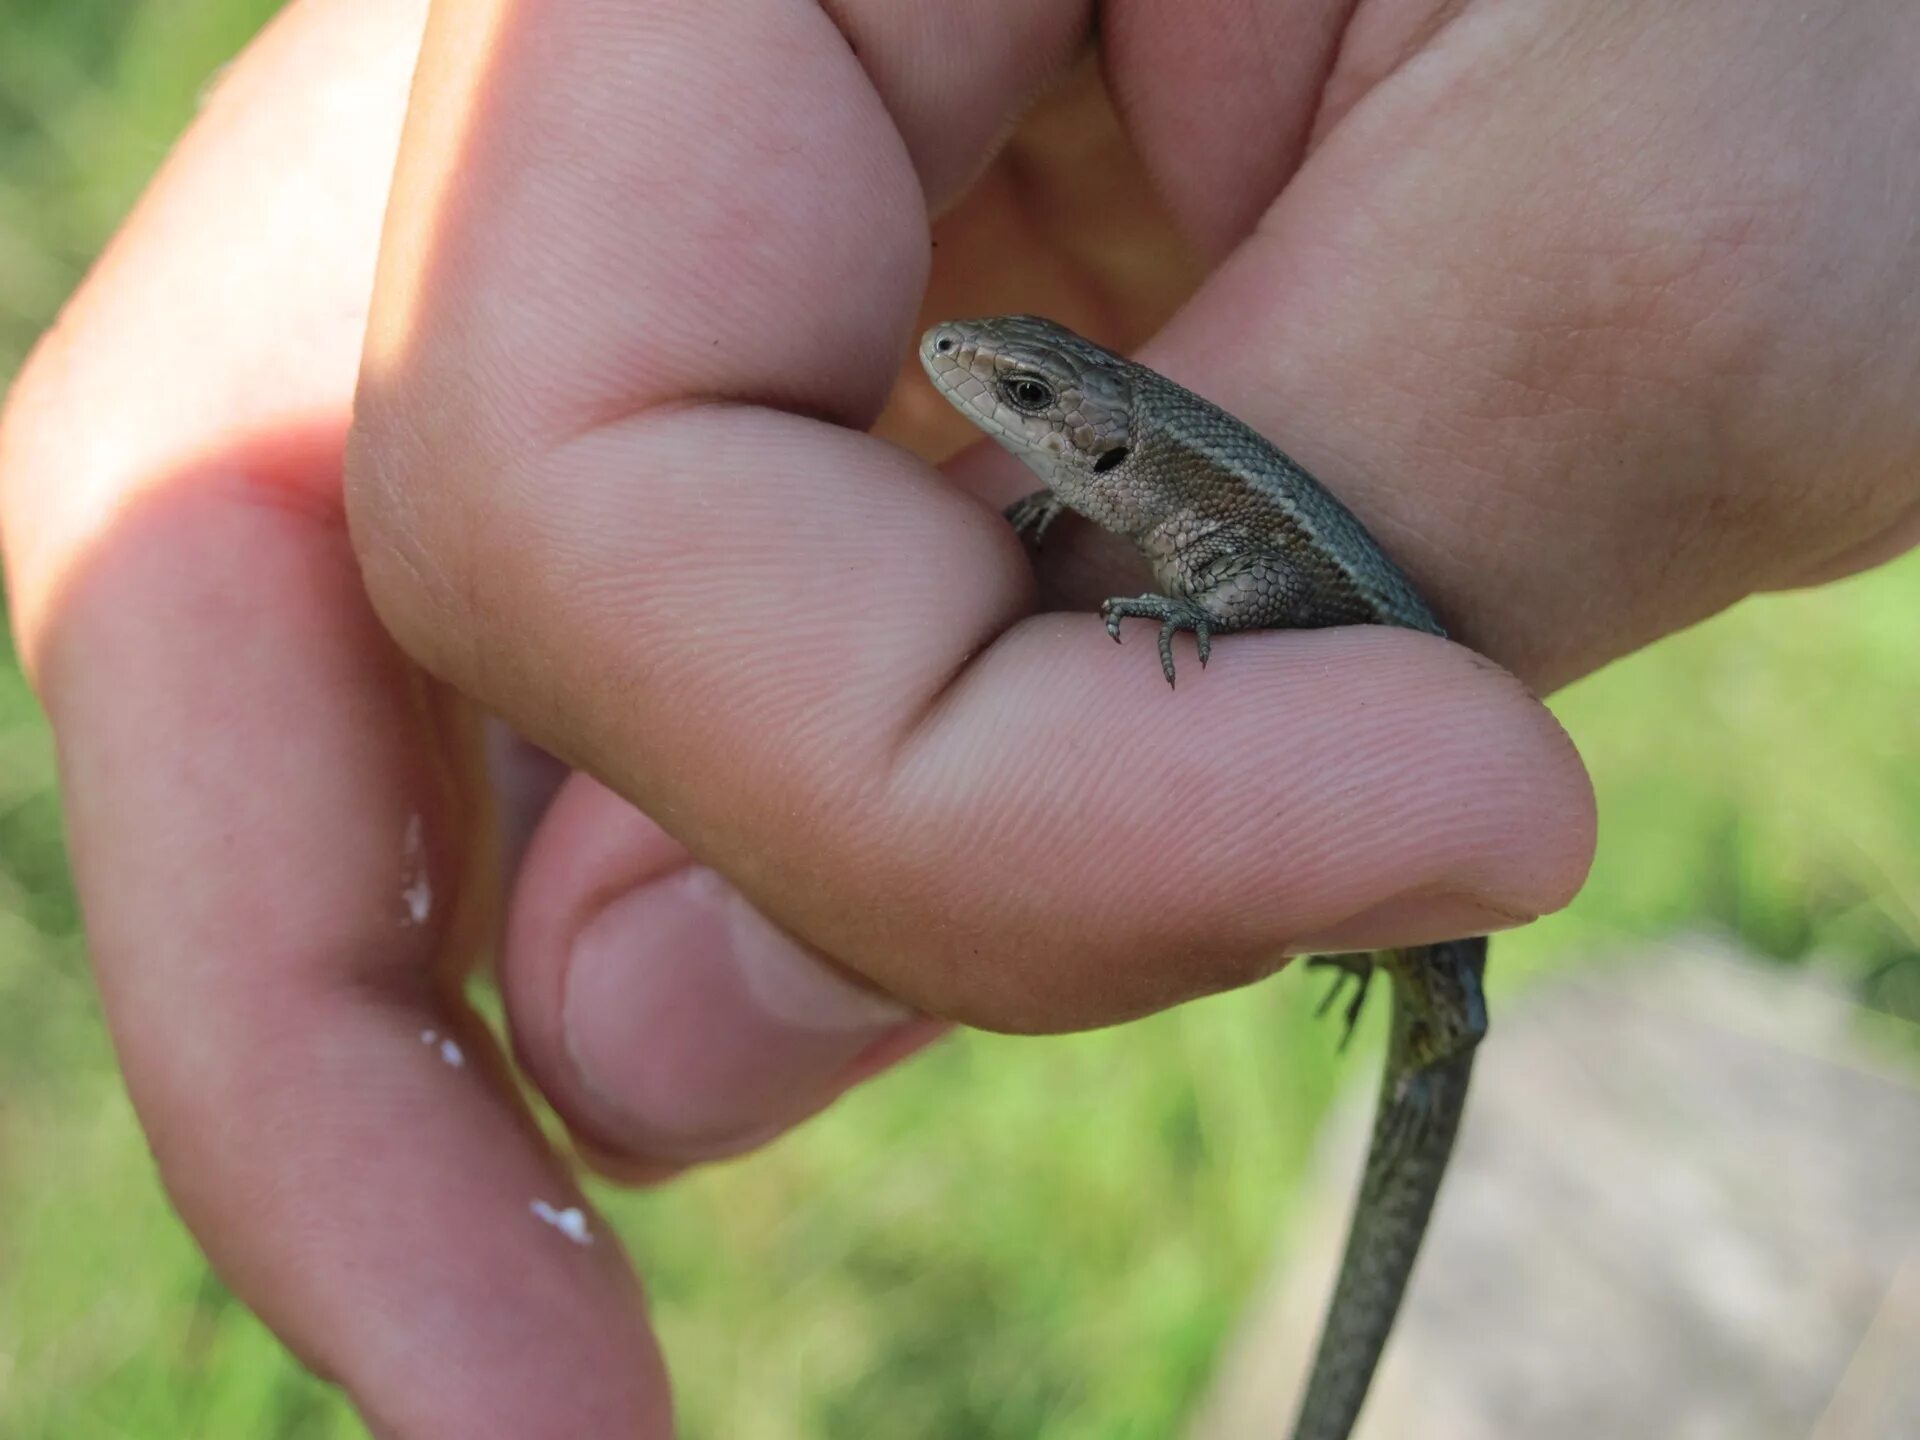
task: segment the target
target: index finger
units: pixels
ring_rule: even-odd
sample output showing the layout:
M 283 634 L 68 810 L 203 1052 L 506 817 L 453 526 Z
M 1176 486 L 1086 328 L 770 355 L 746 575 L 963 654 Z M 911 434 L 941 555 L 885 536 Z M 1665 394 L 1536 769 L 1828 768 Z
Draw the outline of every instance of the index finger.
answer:
M 479 945 L 487 898 L 482 817 L 459 771 L 459 720 L 383 635 L 367 603 L 339 513 L 340 460 L 384 194 L 421 15 L 384 0 L 333 0 L 294 8 L 237 66 L 13 393 L 0 443 L 0 484 L 17 618 L 58 738 L 70 849 L 105 1008 L 133 1099 L 172 1198 L 227 1281 L 312 1367 L 345 1387 L 378 1433 L 409 1438 L 668 1433 L 666 1379 L 617 1242 L 569 1211 L 580 1203 L 452 982 Z

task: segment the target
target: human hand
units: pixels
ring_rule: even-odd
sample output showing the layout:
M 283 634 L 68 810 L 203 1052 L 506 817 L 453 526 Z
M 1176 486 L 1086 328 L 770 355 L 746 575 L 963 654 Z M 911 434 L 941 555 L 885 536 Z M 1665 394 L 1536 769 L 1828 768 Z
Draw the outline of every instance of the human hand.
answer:
M 1447 648 L 1387 635 L 1247 637 L 1171 709 L 1131 652 L 1093 644 L 1091 617 L 1024 622 L 960 668 L 1031 601 L 1023 566 L 995 520 L 858 438 L 762 411 L 681 410 L 702 431 L 679 487 L 662 485 L 660 409 L 713 334 L 718 365 L 690 387 L 862 418 L 889 384 L 917 287 L 899 248 L 915 212 L 857 66 L 773 6 L 741 37 L 717 21 L 579 5 L 450 26 L 429 68 L 374 347 L 360 527 L 389 619 L 435 667 L 665 817 L 790 927 L 894 991 L 945 1013 L 1036 1028 L 1101 1020 L 1255 974 L 1275 948 L 1408 890 L 1428 896 L 1353 943 L 1452 924 L 1435 891 L 1522 914 L 1557 904 L 1578 880 L 1589 841 L 1586 791 L 1556 731 L 1512 686 Z M 485 899 L 484 857 L 461 854 L 476 796 L 417 684 L 370 626 L 327 510 L 379 194 L 372 183 L 401 70 L 384 6 L 299 11 L 239 74 L 15 400 L 1 459 L 19 624 L 61 734 L 77 870 L 128 1075 L 179 1201 L 239 1288 L 394 1434 L 663 1427 L 664 1387 L 611 1245 L 576 1254 L 525 1227 L 525 1195 L 558 1182 L 501 1090 L 420 1061 L 416 1030 L 451 1013 L 429 983 L 474 947 L 443 898 Z M 1853 391 L 1844 469 L 1861 487 L 1808 528 L 1779 469 L 1743 483 L 1733 531 L 1709 526 L 1727 491 L 1671 487 L 1657 438 L 1684 428 L 1686 404 L 1621 418 L 1580 387 L 1634 388 L 1591 360 L 1604 333 L 1508 293 L 1507 254 L 1392 205 L 1393 186 L 1477 172 L 1482 114 L 1437 127 L 1404 88 L 1453 42 L 1446 30 L 1322 139 L 1299 181 L 1147 357 L 1260 423 L 1359 507 L 1469 640 L 1546 685 L 1794 569 L 1896 541 L 1899 417 L 1871 404 L 1900 378 L 1896 354 Z M 503 977 L 522 1053 L 566 1114 L 604 1147 L 642 1157 L 730 1148 L 812 1105 L 906 1034 L 891 1015 L 824 1045 L 700 984 L 735 959 L 737 902 L 677 883 L 685 857 L 610 792 L 576 779 L 548 819 L 521 877 Z M 1198 88 L 1147 8 L 1108 7 L 1113 68 L 1143 148 L 1210 256 L 1239 241 L 1305 135 L 1325 44 L 1288 48 L 1293 71 L 1219 83 L 1212 67 L 1266 52 L 1240 24 Z M 1017 93 L 1071 50 L 1078 15 L 1014 9 L 1016 70 L 961 59 L 1006 23 L 983 6 L 956 38 L 856 27 L 867 64 L 907 75 L 892 104 L 934 189 L 954 187 Z M 1142 315 L 1091 301 L 1108 270 L 1066 244 L 1009 273 L 1006 231 L 1084 234 L 1051 186 L 953 212 L 934 281 L 940 314 L 1030 304 L 1117 339 Z M 656 1068 L 579 1083 L 564 996 L 586 992 Z M 1458 365 L 1480 315 L 1432 305 L 1430 251 L 1456 256 L 1514 347 Z M 1393 132 L 1329 175 L 1340 145 L 1394 96 L 1418 111 L 1424 151 Z M 1527 169 L 1487 177 L 1544 214 L 1585 197 L 1577 157 L 1555 157 L 1556 197 Z M 1384 46 L 1363 6 L 1329 103 L 1346 105 Z M 600 992 L 570 969 L 591 920 L 618 914 L 602 958 Z M 689 554 L 715 527 L 673 509 L 693 481 L 726 517 L 726 544 Z M 404 925 L 419 869 L 405 842 L 417 832 L 436 904 L 427 926 Z M 641 160 L 716 176 L 706 191 L 649 189 Z M 795 394 L 761 383 L 796 344 L 813 360 Z M 1762 347 L 1774 361 L 1821 362 L 1804 329 Z M 483 104 L 470 91 L 476 33 L 497 35 Z M 666 980 L 631 1013 L 616 1004 L 621 973 Z M 955 476 L 997 498 L 1004 474 L 973 458 Z M 280 223 L 204 227 L 243 199 Z M 325 207 L 281 202 L 321 176 L 337 188 Z M 1656 355 L 1680 374 L 1715 369 L 1678 344 Z M 1654 419 L 1623 465 L 1603 442 Z M 730 1028 L 753 1041 L 715 1069 L 708 1058 Z M 1333 24 L 1301 6 L 1288 25 L 1325 37 Z M 676 73 L 648 86 L 627 65 L 651 58 Z M 1773 370 L 1756 409 L 1804 381 Z M 658 1044 L 689 1012 L 700 1044 Z M 624 25 L 667 25 L 660 56 Z M 1821 39 L 1877 50 L 1836 20 Z M 754 235 L 768 203 L 799 211 Z
M 1245 636 L 1200 701 L 1147 700 L 1131 657 L 1084 643 L 1092 616 L 1034 618 L 1026 564 L 1002 524 L 860 433 L 892 390 L 922 291 L 924 209 L 942 207 L 1042 72 L 1072 58 L 1081 11 L 976 8 L 937 34 L 859 7 L 641 24 L 605 54 L 609 17 L 592 4 L 541 14 L 538 52 L 520 43 L 527 15 L 503 3 L 485 37 L 431 43 L 365 368 L 350 510 L 376 604 L 415 658 L 671 826 L 784 926 L 897 997 L 981 1024 L 1040 1029 L 1109 1020 L 1255 974 L 1278 947 L 1384 944 L 1503 924 L 1557 902 L 1586 858 L 1586 796 L 1541 715 L 1467 657 L 1409 637 L 1372 633 Z M 1886 344 L 1879 317 L 1905 301 L 1914 257 L 1859 217 L 1905 183 L 1903 65 L 1913 25 L 1897 8 L 1838 8 L 1817 30 L 1820 52 L 1866 68 L 1842 95 L 1804 74 L 1807 31 L 1728 7 L 1657 23 L 1567 3 L 1521 18 L 1469 5 L 1423 30 L 1402 7 L 1360 7 L 1327 77 L 1310 9 L 1218 8 L 1216 28 L 1147 4 L 1103 10 L 1108 73 L 1146 164 L 1214 265 L 1204 285 L 1142 355 L 1265 429 L 1356 505 L 1461 637 L 1545 689 L 1755 589 L 1842 571 L 1905 543 L 1912 524 L 1912 345 Z M 988 275 L 1028 250 L 955 222 L 932 270 L 937 312 L 1056 307 L 1031 275 Z M 957 488 L 1000 501 L 1030 483 L 994 454 L 950 466 Z M 1709 55 L 1733 69 L 1711 105 L 1682 81 Z M 1059 191 L 1029 173 L 1029 210 L 1058 215 Z M 1061 312 L 1098 339 L 1126 326 Z

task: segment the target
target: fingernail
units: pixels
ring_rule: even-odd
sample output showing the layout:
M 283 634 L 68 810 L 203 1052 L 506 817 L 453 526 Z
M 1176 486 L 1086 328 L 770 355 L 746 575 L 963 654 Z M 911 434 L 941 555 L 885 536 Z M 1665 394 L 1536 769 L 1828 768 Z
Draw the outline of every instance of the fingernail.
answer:
M 913 1021 L 915 1012 L 840 975 L 821 958 L 767 922 L 715 873 L 697 866 L 623 894 L 588 921 L 575 940 L 563 1006 L 567 1050 L 583 1086 L 594 1099 L 602 1137 L 633 1153 L 672 1161 L 709 1158 L 747 1148 L 816 1109 L 847 1083 L 844 1070 L 882 1036 Z
M 1287 955 L 1300 955 L 1390 948 L 1448 938 L 1482 935 L 1527 924 L 1537 916 L 1499 909 L 1479 897 L 1453 893 L 1431 894 L 1415 893 L 1401 896 L 1371 908 L 1320 933 L 1295 940 L 1286 946 Z

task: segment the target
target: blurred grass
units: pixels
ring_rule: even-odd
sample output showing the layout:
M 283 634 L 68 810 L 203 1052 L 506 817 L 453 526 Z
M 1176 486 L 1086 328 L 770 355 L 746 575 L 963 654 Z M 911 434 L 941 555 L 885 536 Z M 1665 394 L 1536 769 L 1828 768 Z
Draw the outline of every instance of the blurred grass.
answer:
M 1337 1065 L 1331 1030 L 1311 1023 L 1309 989 L 1297 976 L 1113 1032 L 1043 1042 L 972 1036 L 950 1043 L 766 1153 L 648 1197 L 602 1196 L 644 1270 L 679 1383 L 685 1435 L 735 1439 L 880 1434 L 1158 1438 L 1175 1432 L 1268 1254 L 1335 1086 L 1372 1071 L 1365 1052 Z M 1920 768 L 1912 764 L 1920 694 L 1920 555 L 1819 593 L 1760 599 L 1586 682 L 1556 700 L 1601 788 L 1603 839 L 1592 881 L 1573 910 L 1500 943 L 1497 994 L 1549 968 L 1677 930 L 1715 928 L 1782 962 L 1822 966 L 1886 1011 L 1920 1018 Z M 291 1440 L 362 1433 L 334 1395 L 302 1373 L 213 1278 L 163 1203 L 99 1025 L 61 855 L 50 741 L 10 651 L 0 656 L 0 1435 L 16 1440 L 184 1436 Z M 263 0 L 178 0 L 140 7 L 100 0 L 0 0 L 0 377 L 10 375 L 188 116 L 203 80 L 273 8 Z

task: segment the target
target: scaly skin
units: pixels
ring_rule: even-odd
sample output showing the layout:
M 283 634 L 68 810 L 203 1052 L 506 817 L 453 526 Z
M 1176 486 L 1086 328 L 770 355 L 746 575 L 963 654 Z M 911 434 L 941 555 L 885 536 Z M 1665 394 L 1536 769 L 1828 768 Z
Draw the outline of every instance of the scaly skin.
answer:
M 1068 508 L 1135 542 L 1152 569 L 1160 592 L 1105 601 L 1101 610 L 1116 641 L 1128 616 L 1160 621 L 1158 649 L 1166 681 L 1174 684 L 1173 637 L 1191 630 L 1204 666 L 1214 635 L 1249 629 L 1388 624 L 1444 635 L 1431 610 L 1354 515 L 1285 454 L 1236 418 L 1161 376 L 1040 317 L 1011 316 L 936 325 L 924 335 L 919 353 L 928 374 L 951 403 L 1033 470 L 1045 487 L 1008 508 L 1009 521 L 1032 544 Z M 1334 961 L 1360 978 L 1362 990 L 1347 1014 L 1351 1026 L 1373 966 L 1387 970 L 1393 987 L 1392 1033 L 1378 1112 L 1345 1256 L 1295 1430 L 1296 1440 L 1345 1440 L 1355 1422 L 1404 1292 L 1459 1126 L 1475 1047 L 1487 1027 L 1481 981 L 1486 940 L 1467 939 Z
M 1456 1136 L 1465 1101 L 1476 1041 L 1487 1023 L 1480 988 L 1487 946 L 1483 938 L 1386 953 L 1374 960 L 1392 976 L 1394 999 L 1389 1048 L 1373 1133 L 1343 1260 L 1295 1428 L 1294 1440 L 1345 1440 L 1357 1419 L 1383 1347 L 1400 1305 Z M 1437 1059 L 1425 1034 L 1437 1000 L 1442 1038 Z

